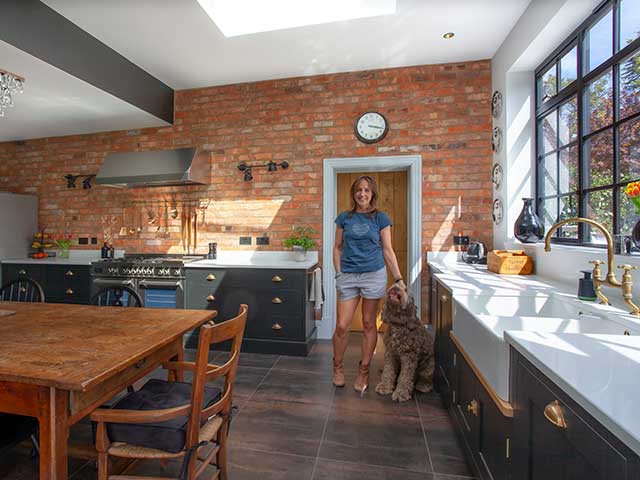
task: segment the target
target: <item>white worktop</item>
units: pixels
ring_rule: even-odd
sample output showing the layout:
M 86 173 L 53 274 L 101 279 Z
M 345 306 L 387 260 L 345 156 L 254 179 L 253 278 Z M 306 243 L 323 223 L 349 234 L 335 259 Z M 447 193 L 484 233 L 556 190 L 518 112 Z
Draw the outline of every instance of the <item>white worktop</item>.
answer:
M 640 456 L 640 418 L 634 408 L 638 393 L 637 380 L 640 376 L 640 335 L 613 335 L 597 333 L 557 333 L 540 331 L 506 330 L 502 333 L 506 342 L 518 351 L 588 412 Z M 466 309 L 476 316 L 478 323 L 474 328 L 483 332 L 500 320 L 474 310 L 473 306 L 491 302 L 508 304 L 508 298 L 501 301 L 499 297 L 524 297 L 523 304 L 531 303 L 531 297 L 551 297 L 567 304 L 578 305 L 586 313 L 593 312 L 636 331 L 640 328 L 640 318 L 630 315 L 621 301 L 621 289 L 607 289 L 606 294 L 615 306 L 607 306 L 577 299 L 576 294 L 580 268 L 576 268 L 575 285 L 569 285 L 538 276 L 500 275 L 487 271 L 486 266 L 465 264 L 458 261 L 456 254 L 431 255 L 427 256 L 429 266 L 436 269 L 433 275 L 451 290 L 454 301 L 454 311 L 458 308 Z M 475 363 L 474 354 L 478 359 L 479 365 L 489 365 L 484 357 L 496 357 L 485 353 L 473 350 L 481 337 L 477 331 L 475 340 L 468 345 L 468 352 Z M 508 356 L 501 359 L 492 361 L 508 362 Z M 507 377 L 500 385 L 506 385 Z M 454 317 L 454 335 L 456 321 Z
M 292 253 L 285 251 L 225 251 L 217 253 L 217 258 L 214 260 L 205 259 L 192 262 L 186 264 L 184 268 L 250 268 L 273 269 L 309 269 L 318 263 L 318 252 L 314 251 L 308 251 L 305 261 L 296 261 L 292 259 Z
M 640 456 L 640 416 L 637 411 L 638 381 L 640 377 L 640 336 L 585 334 L 556 334 L 536 332 L 512 331 L 505 333 L 506 339 L 514 348 L 565 392 L 575 401 Z
M 35 264 L 58 265 L 91 265 L 92 262 L 100 260 L 101 252 L 98 250 L 69 250 L 69 258 L 50 257 L 39 259 L 26 257 L 22 258 L 12 258 L 0 260 L 0 263 L 13 264 Z M 124 256 L 124 250 L 115 250 L 115 257 L 118 258 Z

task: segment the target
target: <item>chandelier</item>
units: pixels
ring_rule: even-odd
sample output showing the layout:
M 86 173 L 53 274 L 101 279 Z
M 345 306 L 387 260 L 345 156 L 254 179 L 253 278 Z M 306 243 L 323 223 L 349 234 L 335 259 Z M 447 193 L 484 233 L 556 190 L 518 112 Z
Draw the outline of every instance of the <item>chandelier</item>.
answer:
M 6 109 L 13 106 L 13 96 L 17 93 L 22 93 L 23 89 L 24 79 L 10 72 L 0 69 L 0 117 L 4 117 Z

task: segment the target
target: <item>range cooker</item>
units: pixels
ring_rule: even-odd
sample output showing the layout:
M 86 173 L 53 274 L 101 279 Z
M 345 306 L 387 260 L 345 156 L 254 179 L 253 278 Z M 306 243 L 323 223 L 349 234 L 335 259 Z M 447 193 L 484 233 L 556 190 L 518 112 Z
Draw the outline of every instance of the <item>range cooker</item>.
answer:
M 191 261 L 202 259 L 204 257 L 187 257 L 179 255 L 153 254 L 130 254 L 121 258 L 96 261 L 91 264 L 91 272 L 92 282 L 91 293 L 92 297 L 101 289 L 112 286 L 127 286 L 139 294 L 145 307 L 154 308 L 184 308 L 184 288 L 185 274 L 184 265 Z

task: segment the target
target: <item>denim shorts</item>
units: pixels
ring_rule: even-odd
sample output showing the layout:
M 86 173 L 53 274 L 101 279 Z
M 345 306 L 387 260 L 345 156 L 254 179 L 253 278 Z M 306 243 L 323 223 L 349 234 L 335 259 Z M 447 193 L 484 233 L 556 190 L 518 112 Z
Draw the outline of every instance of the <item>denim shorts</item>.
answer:
M 386 295 L 387 283 L 387 276 L 386 267 L 373 272 L 353 273 L 342 273 L 336 280 L 336 286 L 338 293 L 338 301 L 345 301 L 355 298 L 359 296 L 365 299 L 381 299 Z

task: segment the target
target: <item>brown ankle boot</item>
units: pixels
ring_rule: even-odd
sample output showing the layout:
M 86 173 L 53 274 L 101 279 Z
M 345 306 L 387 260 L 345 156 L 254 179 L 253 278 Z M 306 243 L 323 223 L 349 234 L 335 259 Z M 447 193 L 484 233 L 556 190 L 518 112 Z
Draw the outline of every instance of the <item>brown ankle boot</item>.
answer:
M 333 363 L 333 384 L 337 387 L 345 387 L 345 381 L 343 361 L 337 362 L 334 358 Z
M 363 395 L 368 386 L 369 376 L 369 365 L 363 365 L 362 362 L 359 362 L 358 374 L 354 383 L 354 389 Z

